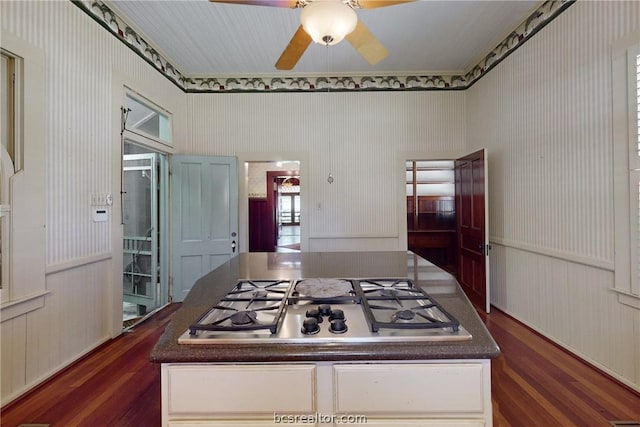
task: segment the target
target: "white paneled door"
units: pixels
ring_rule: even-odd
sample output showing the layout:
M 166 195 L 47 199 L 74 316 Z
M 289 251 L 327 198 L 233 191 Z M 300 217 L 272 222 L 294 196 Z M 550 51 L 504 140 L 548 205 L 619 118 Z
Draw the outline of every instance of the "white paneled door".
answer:
M 238 209 L 237 160 L 233 157 L 211 157 L 175 155 L 172 159 L 172 273 L 173 281 L 172 296 L 174 302 L 183 300 L 195 282 L 201 277 L 236 255 L 238 251 Z

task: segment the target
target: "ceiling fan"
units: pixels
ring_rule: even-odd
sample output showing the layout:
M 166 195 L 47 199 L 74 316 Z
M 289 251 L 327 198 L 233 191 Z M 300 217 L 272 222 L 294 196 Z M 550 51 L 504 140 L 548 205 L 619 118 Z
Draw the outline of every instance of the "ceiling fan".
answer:
M 362 22 L 358 20 L 355 9 L 370 9 L 411 2 L 415 0 L 208 0 L 215 3 L 226 3 L 302 9 L 300 25 L 275 65 L 277 70 L 289 70 L 293 69 L 312 41 L 329 46 L 338 43 L 345 37 L 359 53 L 372 65 L 376 64 L 388 55 L 386 48 L 382 45 Z

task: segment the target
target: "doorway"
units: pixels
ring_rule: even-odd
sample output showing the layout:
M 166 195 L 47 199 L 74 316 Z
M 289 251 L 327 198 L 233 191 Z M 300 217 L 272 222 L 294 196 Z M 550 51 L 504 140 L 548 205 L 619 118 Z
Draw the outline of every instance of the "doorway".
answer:
M 406 162 L 407 225 L 408 237 L 408 246 L 410 250 L 426 259 L 455 276 L 457 272 L 456 241 L 455 181 L 454 160 L 413 160 Z
M 123 235 L 123 328 L 128 329 L 143 320 L 168 303 L 168 281 L 167 230 L 168 218 L 167 214 L 168 162 L 166 155 L 125 139 L 123 159 L 123 188 L 122 211 Z
M 276 219 L 277 225 L 276 234 L 276 252 L 300 252 L 300 183 L 298 171 L 288 171 L 288 175 L 275 177 L 277 195 L 276 210 Z
M 407 206 L 407 235 L 408 249 L 414 252 L 454 275 L 471 301 L 489 313 L 490 308 L 489 271 L 487 266 L 490 247 L 489 241 L 488 205 L 485 200 L 488 196 L 488 180 L 486 156 L 486 150 L 483 149 L 454 160 L 410 160 L 405 163 Z
M 302 205 L 299 166 L 298 160 L 288 162 L 246 162 L 248 198 L 248 224 L 249 252 L 299 252 L 301 243 L 301 209 Z

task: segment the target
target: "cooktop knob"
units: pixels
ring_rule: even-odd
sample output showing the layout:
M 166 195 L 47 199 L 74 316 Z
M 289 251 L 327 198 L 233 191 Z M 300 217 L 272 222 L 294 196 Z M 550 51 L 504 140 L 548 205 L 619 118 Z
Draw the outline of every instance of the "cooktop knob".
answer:
M 346 323 L 344 319 L 336 319 L 331 321 L 330 329 L 329 327 L 330 332 L 339 334 L 343 333 L 347 331 L 347 327 Z
M 317 319 L 313 317 L 308 317 L 304 319 L 303 324 L 301 331 L 303 334 L 310 335 L 318 333 L 320 329 L 318 319 Z
M 322 323 L 323 319 L 322 315 L 320 314 L 319 310 L 315 309 L 310 309 L 306 311 L 306 317 L 314 318 L 318 320 L 318 323 Z
M 333 311 L 332 309 L 330 316 L 329 315 L 329 320 L 331 321 L 339 319 L 345 320 L 345 316 L 343 310 L 339 309 L 334 309 Z
M 329 304 L 322 304 L 318 306 L 318 310 L 321 315 L 324 316 L 329 316 L 331 313 L 331 308 Z

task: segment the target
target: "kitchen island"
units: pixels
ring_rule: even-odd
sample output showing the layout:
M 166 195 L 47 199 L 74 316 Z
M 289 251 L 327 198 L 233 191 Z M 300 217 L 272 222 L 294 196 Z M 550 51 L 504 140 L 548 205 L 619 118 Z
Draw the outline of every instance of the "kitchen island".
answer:
M 332 425 L 349 422 L 377 425 L 491 426 L 490 360 L 499 355 L 499 349 L 455 280 L 451 275 L 411 252 L 388 252 L 266 253 L 243 253 L 201 278 L 194 286 L 152 352 L 151 360 L 161 364 L 163 425 L 273 425 L 277 424 Z M 463 341 L 352 342 L 348 340 L 328 343 L 271 343 L 179 344 L 178 340 L 200 316 L 219 301 L 241 280 L 320 278 L 379 278 L 408 278 L 430 295 L 470 333 L 472 339 Z

